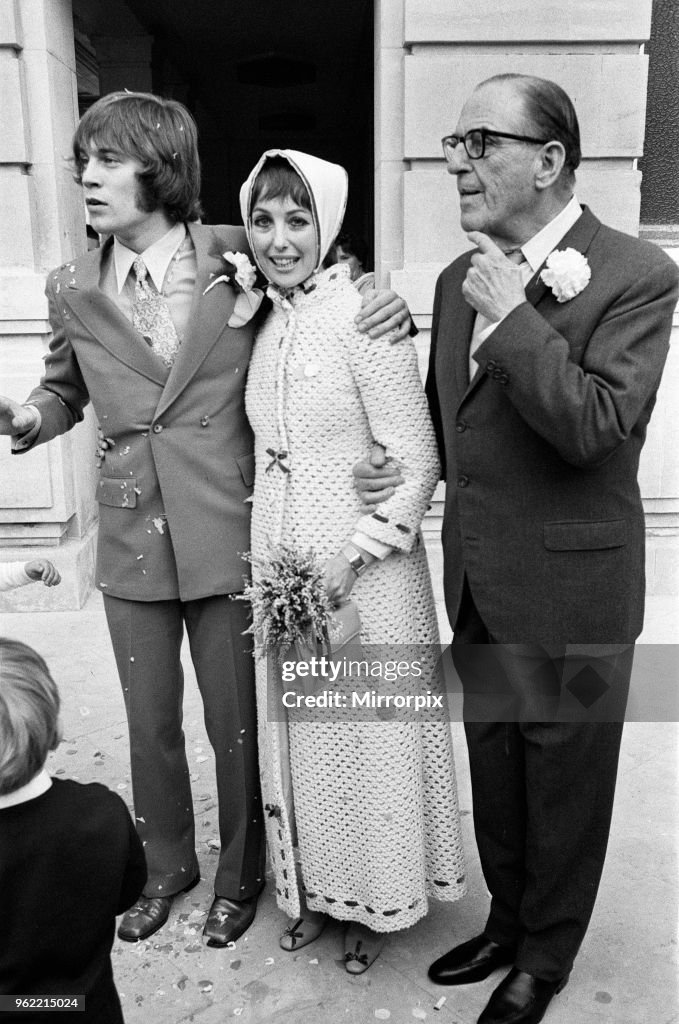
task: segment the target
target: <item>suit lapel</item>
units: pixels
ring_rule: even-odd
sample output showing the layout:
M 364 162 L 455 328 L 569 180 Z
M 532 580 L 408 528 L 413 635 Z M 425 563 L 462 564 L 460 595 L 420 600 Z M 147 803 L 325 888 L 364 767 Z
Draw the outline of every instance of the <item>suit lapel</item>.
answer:
M 207 287 L 225 270 L 217 237 L 208 227 L 188 223 L 188 230 L 195 248 L 197 269 L 196 279 L 186 334 L 171 371 L 157 410 L 157 416 L 165 411 L 186 387 L 225 328 L 235 305 L 236 293 L 231 285 L 220 282 L 205 295 Z
M 461 402 L 478 383 L 478 377 L 483 375 L 477 374 L 470 380 L 469 374 L 470 350 L 474 326 L 476 318 L 476 311 L 463 298 L 459 311 L 456 331 L 459 336 L 459 342 L 455 347 L 455 380 L 459 383 L 458 398 Z
M 584 206 L 581 216 L 555 247 L 559 249 L 572 248 L 584 254 L 589 247 L 600 226 L 600 221 Z M 551 294 L 551 290 L 545 285 L 540 276 L 546 264 L 546 259 L 526 285 L 526 300 L 536 307 L 546 294 Z M 469 325 L 464 328 L 467 332 L 465 345 L 459 345 L 457 373 L 465 373 L 469 358 L 469 350 L 475 317 L 473 315 Z M 464 394 L 464 400 L 487 378 L 484 372 L 476 372 Z M 458 362 L 464 358 L 466 363 Z M 462 303 L 470 310 L 468 304 Z M 462 375 L 457 379 L 464 380 Z
M 560 250 L 570 247 L 585 254 L 600 226 L 600 221 L 590 212 L 589 207 L 584 206 L 580 217 L 555 247 Z M 546 264 L 546 260 L 539 268 L 526 287 L 526 299 L 535 307 L 548 291 L 548 287 L 541 279 L 541 274 Z
M 59 273 L 59 279 L 54 288 L 56 301 L 62 300 L 69 307 L 94 338 L 113 356 L 131 369 L 163 386 L 167 378 L 167 371 L 120 310 L 99 288 L 102 260 L 107 255 L 112 243 L 110 238 L 103 246 L 70 264 L 66 264 Z

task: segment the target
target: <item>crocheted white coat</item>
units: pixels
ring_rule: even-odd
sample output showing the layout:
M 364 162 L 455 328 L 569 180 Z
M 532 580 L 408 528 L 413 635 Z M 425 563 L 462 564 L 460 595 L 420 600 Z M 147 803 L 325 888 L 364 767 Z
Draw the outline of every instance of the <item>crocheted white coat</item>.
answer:
M 252 528 L 253 558 L 266 560 L 272 546 L 283 544 L 305 550 L 312 546 L 322 561 L 334 555 L 357 528 L 395 548 L 383 562 L 372 563 L 351 591 L 360 609 L 363 643 L 436 644 L 439 640 L 425 550 L 418 528 L 438 478 L 436 447 L 412 342 L 392 345 L 388 339 L 370 340 L 352 325 L 362 299 L 349 282 L 347 268 L 334 267 L 313 277 L 289 299 L 278 298 L 256 341 L 248 375 L 246 409 L 255 433 L 256 467 Z M 267 720 L 267 660 L 259 653 L 257 666 L 260 760 L 269 849 L 275 873 L 278 903 L 291 917 L 299 914 L 299 896 L 294 867 L 295 824 L 304 886 L 309 906 L 339 919 L 359 921 L 378 931 L 392 931 L 411 925 L 426 913 L 428 897 L 457 900 L 465 888 L 450 726 L 442 712 L 438 721 L 341 721 L 292 710 L 287 724 Z M 379 441 L 400 464 L 406 482 L 372 515 L 364 515 L 353 484 L 352 465 L 369 454 L 373 441 Z M 292 777 L 292 802 L 285 783 Z

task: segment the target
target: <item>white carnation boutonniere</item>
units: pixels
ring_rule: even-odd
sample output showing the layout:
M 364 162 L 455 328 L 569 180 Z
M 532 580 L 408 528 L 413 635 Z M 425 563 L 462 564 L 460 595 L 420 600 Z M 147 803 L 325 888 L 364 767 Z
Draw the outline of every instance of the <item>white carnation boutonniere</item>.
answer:
M 228 322 L 228 326 L 233 328 L 245 325 L 257 311 L 262 301 L 264 293 L 262 288 L 256 287 L 258 275 L 256 269 L 246 254 L 239 252 L 226 251 L 221 255 L 225 265 L 225 271 L 214 279 L 203 292 L 204 296 L 218 284 L 224 283 L 234 288 L 237 293 L 236 301 L 233 312 Z
M 557 302 L 562 303 L 572 299 L 585 289 L 591 278 L 591 269 L 585 256 L 575 249 L 569 247 L 563 250 L 555 250 L 547 257 L 546 266 L 540 276 L 545 285 L 551 288 Z

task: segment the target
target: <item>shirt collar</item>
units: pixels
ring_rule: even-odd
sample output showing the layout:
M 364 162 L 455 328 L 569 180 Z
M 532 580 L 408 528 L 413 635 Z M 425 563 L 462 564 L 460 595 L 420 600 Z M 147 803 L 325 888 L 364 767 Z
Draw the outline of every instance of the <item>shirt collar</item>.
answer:
M 163 236 L 141 253 L 136 253 L 114 238 L 113 253 L 118 293 L 122 292 L 124 286 L 135 259 L 141 255 L 151 278 L 158 292 L 162 290 L 163 281 L 169 265 L 174 255 L 186 236 L 186 229 L 184 223 L 177 223 Z
M 52 785 L 52 780 L 44 766 L 28 783 L 16 790 L 7 794 L 0 794 L 0 810 L 23 803 L 36 798 L 46 792 Z
M 582 209 L 577 199 L 574 195 L 562 211 L 534 236 L 520 247 L 534 274 L 540 268 L 550 254 L 558 245 L 561 240 L 582 214 Z

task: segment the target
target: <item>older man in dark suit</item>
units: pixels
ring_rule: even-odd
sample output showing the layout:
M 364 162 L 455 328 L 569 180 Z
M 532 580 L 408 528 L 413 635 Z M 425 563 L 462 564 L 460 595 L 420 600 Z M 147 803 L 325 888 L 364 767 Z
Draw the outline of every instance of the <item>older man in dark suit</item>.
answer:
M 254 678 L 246 603 L 231 598 L 243 589 L 243 552 L 249 550 L 250 495 L 254 471 L 253 441 L 243 398 L 258 301 L 244 228 L 200 225 L 200 170 L 195 123 L 182 104 L 151 95 L 122 92 L 103 97 L 85 113 L 74 136 L 73 153 L 93 228 L 108 237 L 104 245 L 51 273 L 47 287 L 52 338 L 43 379 L 24 405 L 0 397 L 0 433 L 15 435 L 14 450 L 25 452 L 72 428 L 91 399 L 109 445 L 96 491 L 100 509 L 97 573 L 128 714 L 136 825 L 143 840 L 149 872 L 143 897 L 124 917 L 117 934 L 128 942 L 147 938 L 166 922 L 173 896 L 199 881 L 191 792 L 182 725 L 183 675 L 179 652 L 185 627 L 203 703 L 207 732 L 215 754 L 221 847 L 215 880 L 215 896 L 203 931 L 209 945 L 222 946 L 239 937 L 252 922 L 264 877 L 264 837 L 258 775 Z M 388 291 L 363 309 L 364 327 L 380 332 L 409 319 L 403 301 Z
M 603 226 L 573 195 L 574 173 L 580 159 L 579 127 L 570 99 L 554 82 L 508 74 L 481 83 L 465 104 L 454 133 L 442 140 L 449 172 L 456 176 L 463 225 L 475 247 L 442 272 L 436 287 L 427 389 L 447 479 L 443 530 L 445 598 L 454 635 L 453 658 L 463 684 L 477 844 L 492 903 L 483 933 L 444 954 L 428 972 L 435 982 L 451 985 L 481 981 L 502 965 L 512 965 L 482 1013 L 479 1024 L 536 1024 L 567 979 L 590 918 L 603 866 L 612 809 L 619 747 L 635 639 L 643 626 L 645 519 L 637 479 L 639 458 L 665 360 L 677 290 L 677 268 L 659 249 Z M 386 478 L 362 484 L 378 488 L 397 482 Z

